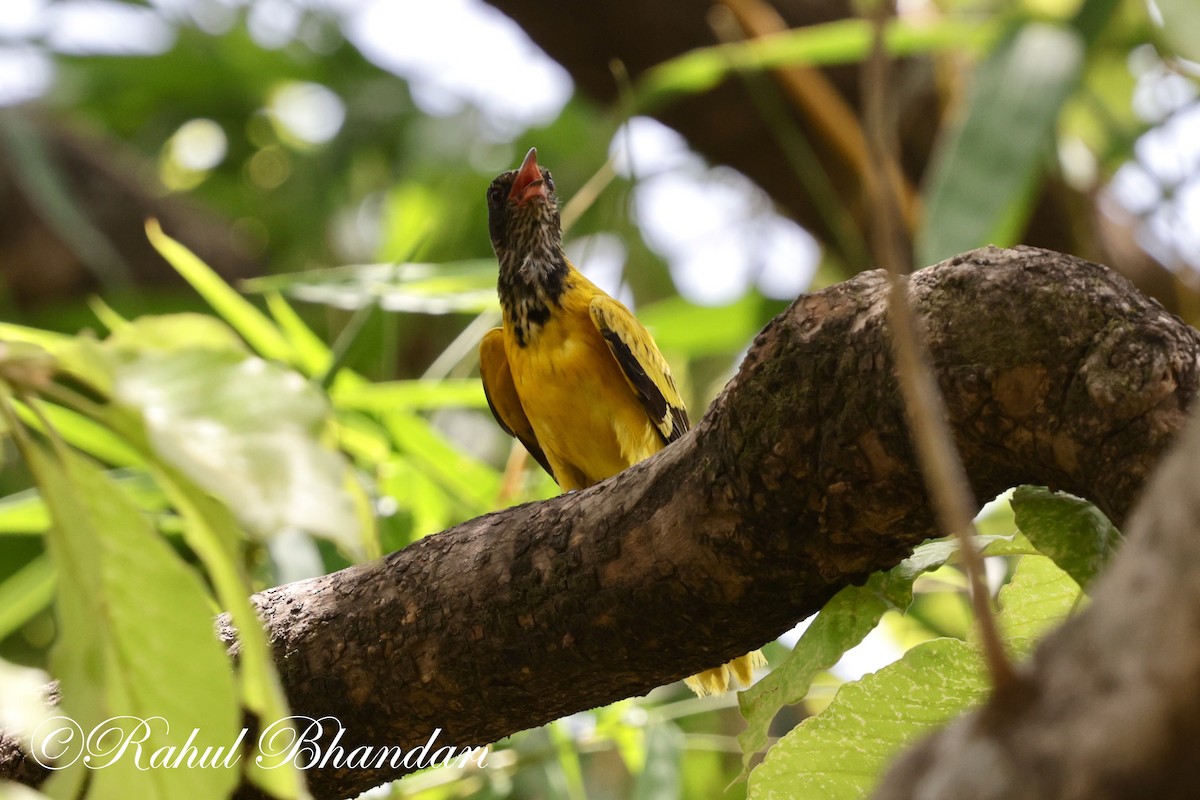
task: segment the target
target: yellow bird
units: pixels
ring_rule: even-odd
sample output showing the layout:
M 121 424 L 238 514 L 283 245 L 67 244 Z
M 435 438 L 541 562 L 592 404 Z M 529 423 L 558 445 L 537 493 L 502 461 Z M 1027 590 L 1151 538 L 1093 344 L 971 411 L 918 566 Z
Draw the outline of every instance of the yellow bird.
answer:
M 490 237 L 499 262 L 498 293 L 503 312 L 503 326 L 486 333 L 480 347 L 481 377 L 491 410 L 502 428 L 517 438 L 565 491 L 586 488 L 652 455 L 684 434 L 690 422 L 669 368 L 650 335 L 626 307 L 586 279 L 565 257 L 555 187 L 550 171 L 538 167 L 535 148 L 530 150 L 520 167 L 497 176 L 487 191 Z M 699 696 L 725 692 L 735 680 L 748 685 L 754 668 L 766 663 L 758 651 L 685 680 Z

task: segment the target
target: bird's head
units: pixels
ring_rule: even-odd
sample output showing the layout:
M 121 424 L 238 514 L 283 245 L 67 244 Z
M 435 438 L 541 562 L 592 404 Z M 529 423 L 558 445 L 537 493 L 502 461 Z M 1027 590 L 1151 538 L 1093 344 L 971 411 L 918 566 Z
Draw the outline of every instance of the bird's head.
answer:
M 536 148 L 531 148 L 519 169 L 506 171 L 494 179 L 487 191 L 490 238 L 502 269 L 524 271 L 552 267 L 562 261 L 562 232 L 554 184 L 550 171 L 538 166 Z

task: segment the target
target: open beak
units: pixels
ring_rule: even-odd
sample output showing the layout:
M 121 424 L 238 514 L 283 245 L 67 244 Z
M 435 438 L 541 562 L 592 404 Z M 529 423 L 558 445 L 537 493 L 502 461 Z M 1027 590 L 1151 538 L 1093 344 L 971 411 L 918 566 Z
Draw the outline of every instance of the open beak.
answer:
M 522 206 L 535 196 L 548 197 L 547 189 L 536 159 L 536 148 L 531 148 L 528 152 L 519 169 L 513 183 L 508 200 Z

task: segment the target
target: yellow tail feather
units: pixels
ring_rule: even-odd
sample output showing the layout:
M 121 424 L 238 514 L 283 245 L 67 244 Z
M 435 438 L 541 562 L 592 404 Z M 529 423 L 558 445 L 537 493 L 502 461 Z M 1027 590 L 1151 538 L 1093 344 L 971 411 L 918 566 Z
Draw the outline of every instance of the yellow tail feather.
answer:
M 756 650 L 719 667 L 710 669 L 685 679 L 685 685 L 700 697 L 722 694 L 739 685 L 748 686 L 752 681 L 754 669 L 766 667 L 767 662 L 761 651 Z

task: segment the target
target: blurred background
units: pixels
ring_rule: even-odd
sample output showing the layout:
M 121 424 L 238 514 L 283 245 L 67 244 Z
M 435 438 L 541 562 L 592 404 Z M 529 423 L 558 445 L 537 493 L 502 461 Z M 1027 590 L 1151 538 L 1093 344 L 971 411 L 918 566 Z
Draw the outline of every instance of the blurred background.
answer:
M 797 295 L 874 267 L 866 186 L 875 165 L 863 150 L 861 69 L 867 31 L 849 0 L 554 4 L 520 0 L 129 0 L 4 0 L 0 15 L 0 320 L 67 333 L 104 332 L 106 320 L 208 308 L 146 240 L 149 217 L 261 306 L 268 295 L 284 296 L 344 370 L 367 378 L 379 391 L 333 394 L 347 450 L 370 492 L 383 552 L 488 510 L 555 493 L 550 479 L 527 468 L 488 415 L 477 380 L 476 343 L 499 319 L 483 195 L 489 181 L 536 145 L 564 200 L 568 255 L 596 282 L 635 309 L 672 363 L 695 420 L 732 374 L 755 333 Z M 1190 321 L 1196 315 L 1195 271 L 1200 265 L 1200 12 L 1190 0 L 902 0 L 887 107 L 898 141 L 898 179 L 917 268 L 985 243 L 1039 245 L 1108 264 Z M 744 783 L 723 791 L 741 768 L 735 699 L 695 699 L 668 686 L 647 698 L 576 716 L 511 739 L 485 772 L 432 771 L 374 793 L 380 797 L 744 797 Z M 844 681 L 885 664 L 907 642 L 965 630 L 967 618 L 946 576 L 927 585 L 926 609 L 879 630 L 820 683 L 807 704 L 779 715 L 776 734 L 785 732 Z M 43 556 L 28 475 L 9 453 L 0 482 L 0 580 L 19 574 Z M 0 616 L 0 656 L 40 666 L 54 637 L 52 574 L 22 583 L 20 602 Z M 260 588 L 346 565 L 345 551 L 291 530 L 248 555 Z M 772 33 L 772 47 L 747 48 L 741 42 Z M 773 661 L 795 641 L 795 633 L 767 650 Z

